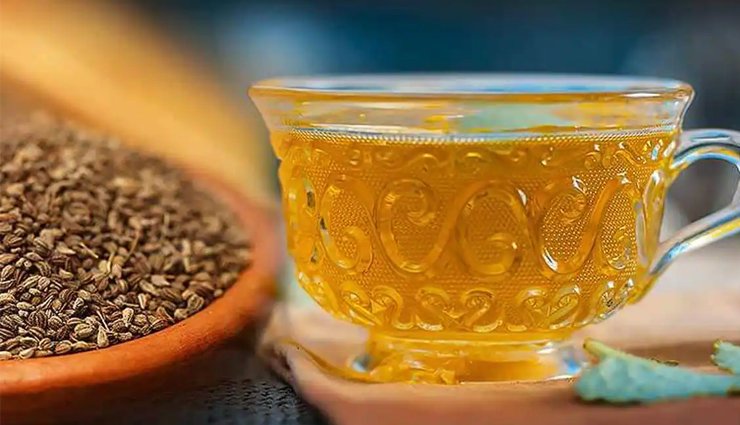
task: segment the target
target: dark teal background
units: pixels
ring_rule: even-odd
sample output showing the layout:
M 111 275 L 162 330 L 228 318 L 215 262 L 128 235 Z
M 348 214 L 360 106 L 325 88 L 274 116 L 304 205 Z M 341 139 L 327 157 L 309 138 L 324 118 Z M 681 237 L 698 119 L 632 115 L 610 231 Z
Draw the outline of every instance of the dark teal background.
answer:
M 131 3 L 215 69 L 225 89 L 246 103 L 245 88 L 258 79 L 279 75 L 386 72 L 465 72 L 554 72 L 645 75 L 676 78 L 691 83 L 698 93 L 687 117 L 686 128 L 707 127 L 740 128 L 740 1 L 704 0 L 592 0 L 548 1 L 542 0 L 496 1 L 383 0 L 367 1 L 287 0 L 217 1 L 176 0 L 138 1 Z M 690 219 L 696 218 L 727 203 L 737 180 L 731 169 L 721 162 L 706 162 L 691 169 L 678 182 L 674 197 Z

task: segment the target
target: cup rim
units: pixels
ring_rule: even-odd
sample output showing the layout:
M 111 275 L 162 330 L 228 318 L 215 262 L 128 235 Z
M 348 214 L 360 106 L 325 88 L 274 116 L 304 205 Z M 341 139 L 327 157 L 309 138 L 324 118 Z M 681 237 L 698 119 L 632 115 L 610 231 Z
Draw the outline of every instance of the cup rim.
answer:
M 250 96 L 284 96 L 305 99 L 383 100 L 426 99 L 455 100 L 476 100 L 514 102 L 547 101 L 561 102 L 574 101 L 622 100 L 691 98 L 694 91 L 688 83 L 673 79 L 631 76 L 585 74 L 485 73 L 433 74 L 409 73 L 405 74 L 357 74 L 270 78 L 257 82 L 250 89 Z

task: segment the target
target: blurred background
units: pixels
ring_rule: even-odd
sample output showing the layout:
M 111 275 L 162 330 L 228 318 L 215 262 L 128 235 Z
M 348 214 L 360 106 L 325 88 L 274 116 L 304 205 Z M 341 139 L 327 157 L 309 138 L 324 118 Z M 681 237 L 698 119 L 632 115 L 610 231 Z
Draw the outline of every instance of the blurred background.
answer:
M 740 128 L 740 2 L 704 0 L 585 1 L 409 0 L 403 2 L 387 0 L 359 1 L 297 0 L 209 1 L 177 0 L 105 2 L 57 2 L 4 0 L 2 6 L 0 58 L 3 95 L 4 110 L 29 98 L 55 107 L 110 130 L 135 143 L 189 161 L 199 161 L 226 175 L 256 197 L 270 201 L 276 199 L 275 162 L 268 148 L 267 134 L 245 93 L 248 86 L 256 80 L 277 75 L 397 72 L 534 72 L 630 74 L 678 78 L 692 84 L 698 93 L 687 117 L 686 128 L 703 127 Z M 671 192 L 667 233 L 728 203 L 739 180 L 728 164 L 707 160 L 684 173 Z
M 561 1 L 533 0 L 522 2 L 488 0 L 409 0 L 337 1 L 315 0 L 294 1 L 276 0 L 198 2 L 169 0 L 131 3 L 216 67 L 225 85 L 239 97 L 254 80 L 280 75 L 395 72 L 539 72 L 629 74 L 677 78 L 691 83 L 698 93 L 687 118 L 686 127 L 740 128 L 740 1 L 661 1 L 579 0 Z M 726 163 L 703 163 L 683 177 L 674 197 L 691 221 L 728 203 L 737 184 L 737 176 Z

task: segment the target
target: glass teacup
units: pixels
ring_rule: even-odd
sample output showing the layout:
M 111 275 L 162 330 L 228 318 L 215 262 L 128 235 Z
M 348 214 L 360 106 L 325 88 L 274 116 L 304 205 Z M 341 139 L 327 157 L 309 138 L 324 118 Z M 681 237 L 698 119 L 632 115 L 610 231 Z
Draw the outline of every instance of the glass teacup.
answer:
M 577 329 L 603 320 L 646 293 L 658 275 L 679 254 L 740 231 L 740 194 L 732 205 L 685 228 L 668 242 L 660 243 L 659 234 L 667 188 L 681 171 L 699 159 L 720 158 L 740 167 L 740 136 L 737 132 L 718 130 L 681 131 L 682 118 L 693 94 L 690 86 L 679 81 L 621 77 L 495 75 L 419 76 L 411 75 L 273 79 L 256 84 L 250 92 L 269 127 L 273 147 L 279 159 L 288 248 L 296 264 L 296 280 L 326 312 L 369 329 L 366 354 L 354 359 L 345 376 L 374 381 L 453 382 L 551 378 L 575 374 L 582 363 L 567 341 Z

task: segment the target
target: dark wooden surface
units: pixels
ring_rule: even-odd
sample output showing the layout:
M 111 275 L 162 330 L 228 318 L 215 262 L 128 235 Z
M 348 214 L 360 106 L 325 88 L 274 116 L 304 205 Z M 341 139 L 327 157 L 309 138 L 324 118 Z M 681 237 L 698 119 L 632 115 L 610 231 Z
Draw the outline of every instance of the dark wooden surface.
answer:
M 253 342 L 243 342 L 233 344 L 210 355 L 191 367 L 179 376 L 180 386 L 161 388 L 157 391 L 139 395 L 129 400 L 122 400 L 119 407 L 94 413 L 86 421 L 90 423 L 106 423 L 142 425 L 155 424 L 170 425 L 234 425 L 239 424 L 312 425 L 329 424 L 319 412 L 301 399 L 294 391 L 292 387 L 270 372 L 269 368 L 253 354 Z
M 269 368 L 253 353 L 259 331 L 251 330 L 216 350 L 207 353 L 175 370 L 140 391 L 120 391 L 128 395 L 108 399 L 105 394 L 91 395 L 88 401 L 89 405 L 84 411 L 74 413 L 67 411 L 52 409 L 33 414 L 47 423 L 62 424 L 111 424 L 172 425 L 293 424 L 324 424 L 328 423 L 317 411 L 302 400 L 289 385 L 270 372 Z M 0 398 L 0 412 L 3 412 L 3 402 Z M 10 421 L 0 420 L 3 425 L 8 425 Z

